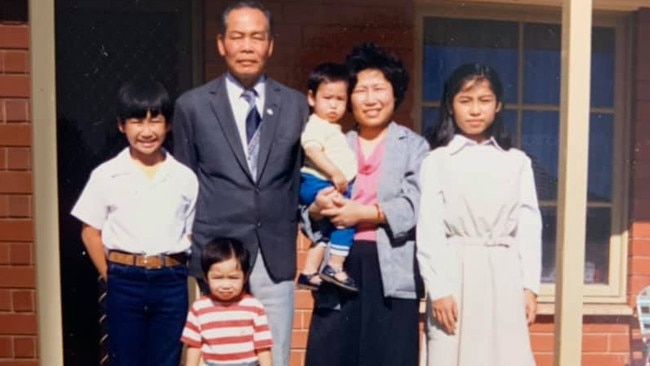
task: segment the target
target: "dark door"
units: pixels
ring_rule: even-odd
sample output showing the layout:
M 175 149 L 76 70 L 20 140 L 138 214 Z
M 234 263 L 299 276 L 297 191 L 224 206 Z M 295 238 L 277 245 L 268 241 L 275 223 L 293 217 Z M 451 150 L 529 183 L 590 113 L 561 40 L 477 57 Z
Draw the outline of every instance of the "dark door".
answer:
M 192 13 L 199 5 L 199 1 L 181 0 L 56 0 L 56 51 L 58 171 L 61 269 L 62 287 L 64 357 L 66 365 L 98 365 L 100 361 L 100 340 L 97 274 L 84 250 L 80 237 L 80 223 L 69 214 L 92 169 L 125 146 L 125 141 L 117 129 L 113 110 L 116 93 L 121 83 L 135 76 L 150 76 L 162 82 L 174 98 L 192 86 L 193 74 L 192 65 L 193 43 L 201 45 L 200 39 L 192 39 Z

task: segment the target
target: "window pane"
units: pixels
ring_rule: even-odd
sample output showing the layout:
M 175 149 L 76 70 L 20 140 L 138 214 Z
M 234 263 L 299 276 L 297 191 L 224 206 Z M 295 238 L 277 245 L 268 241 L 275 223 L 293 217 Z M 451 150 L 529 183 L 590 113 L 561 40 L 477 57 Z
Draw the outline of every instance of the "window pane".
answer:
M 587 209 L 585 264 L 584 275 L 584 283 L 589 284 L 608 284 L 609 256 L 609 242 L 611 226 L 611 210 L 608 208 L 591 208 Z M 557 212 L 555 207 L 542 207 L 543 231 L 542 239 L 543 243 L 542 260 L 542 283 L 555 283 L 556 276 L 555 263 L 556 224 L 557 216 Z
M 517 58 L 518 28 L 517 23 L 511 22 L 469 20 L 436 18 L 428 17 L 424 22 L 423 83 L 422 97 L 426 101 L 436 101 L 440 99 L 444 81 L 456 67 L 466 63 L 479 62 L 493 67 L 500 75 L 504 88 L 504 100 L 508 102 L 516 102 L 518 62 Z
M 531 104 L 542 104 L 559 105 L 560 96 L 561 58 L 561 26 L 552 24 L 524 24 L 524 103 Z M 591 88 L 591 107 L 612 108 L 614 103 L 614 90 L 615 32 L 613 28 L 593 28 L 592 37 Z
M 531 158 L 534 171 L 539 200 L 555 200 L 557 196 L 558 158 L 559 120 L 558 112 L 545 112 L 523 111 L 522 130 L 522 148 Z
M 502 112 L 502 116 L 504 124 L 505 129 L 512 138 L 512 147 L 518 147 L 519 145 L 518 137 L 517 120 L 517 111 L 507 109 Z
M 500 77 L 504 88 L 504 100 L 508 102 L 512 102 L 516 101 L 517 56 L 516 50 L 503 50 L 483 48 L 451 47 L 425 46 L 424 53 L 424 61 L 423 98 L 427 101 L 436 101 L 440 100 L 443 90 L 444 82 L 454 69 L 462 64 L 476 62 L 482 63 L 492 67 L 496 70 Z
M 430 135 L 438 124 L 438 108 L 434 107 L 426 107 L 422 109 L 422 127 L 421 131 L 424 136 L 430 136 Z
M 524 72 L 523 80 L 524 90 L 523 101 L 527 104 L 542 104 L 559 105 L 560 95 L 560 80 L 561 60 L 560 56 L 561 34 L 559 25 L 541 24 L 525 24 L 524 29 Z
M 555 264 L 556 242 L 556 231 L 557 227 L 556 223 L 557 217 L 556 207 L 541 207 L 542 219 L 543 224 L 542 241 L 542 283 L 555 283 Z
M 614 104 L 614 87 L 615 49 L 615 30 L 612 28 L 594 28 L 592 34 L 592 51 L 591 74 L 591 107 L 613 108 Z
M 586 251 L 585 274 L 585 283 L 589 283 L 608 284 L 609 257 L 609 244 L 611 232 L 611 208 L 588 208 L 587 214 Z
M 588 191 L 588 201 L 612 202 L 613 162 L 613 114 L 597 114 L 591 113 L 590 118 L 589 149 Z

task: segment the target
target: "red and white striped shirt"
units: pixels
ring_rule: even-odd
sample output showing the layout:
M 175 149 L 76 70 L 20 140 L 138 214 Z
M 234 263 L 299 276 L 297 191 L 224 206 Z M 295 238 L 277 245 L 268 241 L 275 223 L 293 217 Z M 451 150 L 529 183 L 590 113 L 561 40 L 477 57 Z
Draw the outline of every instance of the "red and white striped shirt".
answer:
M 272 348 L 272 340 L 267 318 L 264 308 L 260 301 L 249 295 L 244 295 L 238 302 L 224 303 L 214 300 L 207 296 L 203 296 L 194 302 L 188 314 L 187 321 L 181 337 L 181 341 L 191 347 L 200 348 L 204 361 L 222 364 L 252 362 L 258 361 L 256 351 Z

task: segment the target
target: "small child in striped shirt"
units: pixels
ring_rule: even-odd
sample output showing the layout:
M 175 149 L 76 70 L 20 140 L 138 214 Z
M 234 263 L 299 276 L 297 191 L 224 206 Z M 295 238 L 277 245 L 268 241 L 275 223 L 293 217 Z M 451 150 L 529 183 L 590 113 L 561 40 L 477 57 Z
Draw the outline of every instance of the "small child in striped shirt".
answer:
M 250 268 L 249 253 L 241 242 L 231 239 L 215 239 L 203 248 L 201 258 L 201 266 L 211 294 L 201 297 L 195 301 L 189 311 L 186 324 L 180 340 L 187 345 L 185 366 L 199 366 L 202 358 L 204 363 L 209 366 L 272 366 L 271 352 L 272 340 L 264 305 L 245 291 Z

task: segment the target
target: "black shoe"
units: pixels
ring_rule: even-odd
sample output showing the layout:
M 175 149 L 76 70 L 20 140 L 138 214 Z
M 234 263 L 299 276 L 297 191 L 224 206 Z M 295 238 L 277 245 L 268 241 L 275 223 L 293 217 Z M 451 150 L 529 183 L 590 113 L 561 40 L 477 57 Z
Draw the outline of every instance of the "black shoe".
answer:
M 317 273 L 307 274 L 300 273 L 296 281 L 296 286 L 301 289 L 304 289 L 312 291 L 317 291 L 319 288 L 320 284 L 315 284 L 317 283 L 312 282 L 312 279 L 317 276 Z
M 343 272 L 343 270 L 338 270 L 328 265 L 326 265 L 319 274 L 321 279 L 343 289 L 353 292 L 358 292 L 359 290 L 356 284 L 352 278 L 348 276 L 345 280 L 339 280 L 336 276 L 337 273 Z

